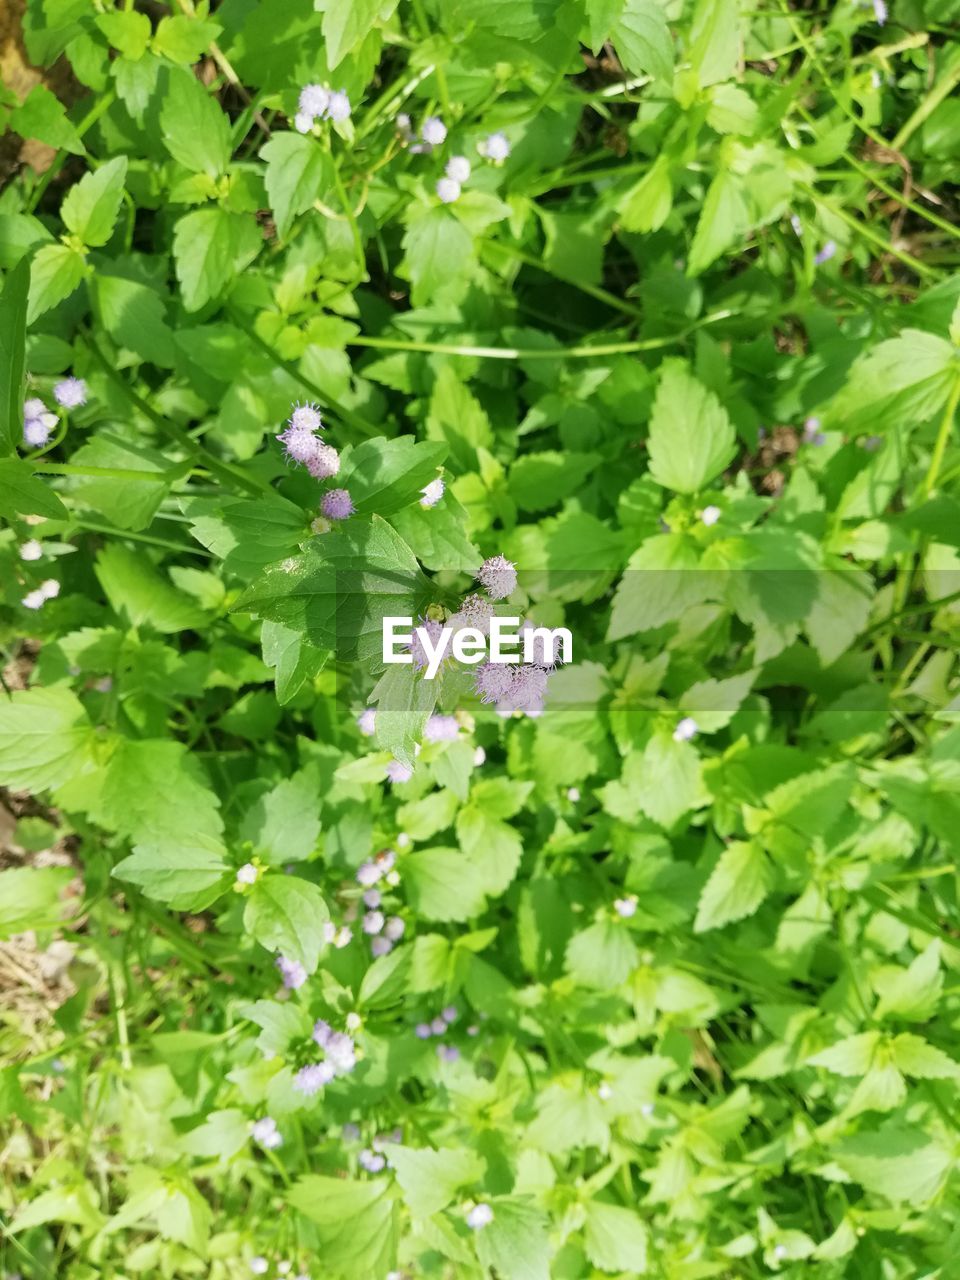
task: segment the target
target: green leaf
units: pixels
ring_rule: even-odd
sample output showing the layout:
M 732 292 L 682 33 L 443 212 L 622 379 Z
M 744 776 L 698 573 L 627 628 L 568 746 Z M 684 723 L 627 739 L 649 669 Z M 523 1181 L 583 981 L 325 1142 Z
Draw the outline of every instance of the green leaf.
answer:
M 393 756 L 404 763 L 413 766 L 416 749 L 422 741 L 426 721 L 433 712 L 440 690 L 441 679 L 427 680 L 410 665 L 388 665 L 369 696 L 369 702 L 376 705 L 375 740 L 378 747 L 391 752 Z
M 447 286 L 458 284 L 471 270 L 473 259 L 473 239 L 455 216 L 444 207 L 415 206 L 411 211 L 403 241 L 404 253 L 403 271 L 412 284 L 412 299 L 415 307 L 429 302 Z
M 344 57 L 359 46 L 372 29 L 382 8 L 386 18 L 396 6 L 395 1 L 385 5 L 384 0 L 339 0 L 338 3 L 325 5 L 322 30 L 326 48 L 327 66 L 331 72 L 341 63 Z
M 498 1197 L 490 1201 L 494 1216 L 491 1224 L 474 1234 L 477 1254 L 482 1265 L 491 1269 L 503 1280 L 550 1280 L 550 1251 L 547 1233 L 548 1218 L 528 1197 L 517 1196 L 512 1197 Z
M 319 812 L 321 800 L 319 774 L 315 766 L 308 766 L 265 793 L 246 814 L 241 825 L 241 838 L 250 841 L 256 851 L 267 864 L 278 865 L 308 858 L 315 849 L 321 828 Z
M 635 74 L 648 73 L 655 79 L 671 81 L 673 73 L 673 47 L 663 8 L 654 0 L 627 0 L 611 29 L 611 39 L 627 70 Z
M 565 968 L 572 978 L 581 985 L 600 991 L 614 989 L 626 980 L 637 965 L 639 955 L 627 928 L 620 920 L 602 919 L 572 936 L 567 946 L 565 956 Z
M 525 454 L 516 459 L 510 471 L 509 483 L 511 495 L 521 510 L 534 512 L 547 510 L 583 487 L 584 477 L 599 465 L 601 458 L 592 454 L 545 452 Z
M 382 1276 L 394 1263 L 398 1230 L 396 1202 L 388 1179 L 361 1181 L 316 1175 L 307 1175 L 300 1178 L 286 1194 L 288 1204 L 309 1219 L 316 1229 L 316 1235 L 325 1270 L 344 1280 L 355 1280 L 358 1276 Z
M 884 1197 L 894 1204 L 908 1204 L 917 1208 L 927 1204 L 937 1195 L 948 1173 L 955 1165 L 953 1153 L 921 1129 L 893 1123 L 876 1132 L 864 1132 L 842 1140 L 833 1148 L 832 1155 L 836 1163 L 853 1181 L 869 1191 Z
M 586 1254 L 595 1267 L 608 1272 L 628 1272 L 635 1275 L 643 1274 L 647 1268 L 648 1230 L 642 1219 L 630 1209 L 598 1201 L 591 1201 L 587 1208 L 587 1218 L 584 1230 Z
M 638 808 L 656 823 L 668 828 L 672 826 L 685 814 L 705 802 L 699 756 L 692 743 L 674 740 L 673 735 L 666 731 L 658 731 L 649 741 L 642 754 L 632 752 L 625 763 L 623 781 L 631 792 Z
M 414 556 L 387 522 L 375 515 L 370 522 L 354 517 L 342 527 L 313 540 L 302 553 L 271 567 L 239 597 L 236 608 L 253 612 L 297 630 L 319 648 L 334 650 L 341 659 L 358 658 L 379 669 L 382 664 L 382 618 L 388 615 L 418 617 L 425 611 L 432 589 L 420 571 Z
M 615 594 L 607 638 L 612 641 L 680 620 L 688 610 L 710 598 L 710 574 L 698 569 L 700 557 L 695 543 L 687 535 L 670 533 L 646 539 L 631 557 Z
M 887 970 L 882 970 L 874 984 L 880 998 L 875 1015 L 878 1019 L 891 1017 L 911 1021 L 925 1022 L 934 1014 L 943 989 L 943 975 L 940 968 L 940 941 L 935 939 L 907 968 L 891 973 Z
M 863 1076 L 869 1071 L 881 1038 L 878 1031 L 870 1031 L 846 1038 L 808 1058 L 807 1063 L 813 1066 L 818 1066 L 842 1076 Z
M 136 845 L 134 852 L 114 867 L 113 876 L 137 885 L 148 897 L 166 903 L 174 910 L 187 911 L 204 910 L 225 892 L 231 883 L 231 868 L 226 860 L 226 850 L 217 838 L 198 834 L 193 836 L 185 835 L 174 842 L 154 841 L 148 826 L 144 833 L 143 842 Z M 143 831 L 142 810 L 137 820 L 137 826 Z
M 54 519 L 67 518 L 67 511 L 57 494 L 45 482 L 34 475 L 28 463 L 15 458 L 0 458 L 0 514 L 11 520 L 16 515 L 39 515 Z
M 745 236 L 750 226 L 750 214 L 741 179 L 723 168 L 714 177 L 707 191 L 691 246 L 687 266 L 689 275 L 698 276 L 725 251 Z
M 215 99 L 210 96 L 193 75 L 180 71 L 170 74 L 169 84 L 160 113 L 160 123 L 164 145 L 176 161 L 194 173 L 204 173 L 213 179 L 223 173 L 229 163 L 232 145 L 229 123 Z
M 415 503 L 391 515 L 391 523 L 425 568 L 434 571 L 466 572 L 473 576 L 484 558 L 466 534 L 467 514 L 454 495 L 448 489 L 438 506 L 426 509 Z
M 77 1185 L 56 1187 L 40 1193 L 33 1199 L 20 1205 L 10 1225 L 10 1233 L 16 1233 L 49 1223 L 68 1223 L 77 1225 L 92 1233 L 102 1226 L 104 1220 L 99 1208 L 95 1191 L 90 1182 Z
M 222 29 L 219 23 L 205 19 L 179 14 L 174 14 L 161 18 L 152 42 L 155 51 L 176 63 L 187 65 L 194 63 L 205 53 Z
M 156 481 L 139 478 L 124 479 L 93 476 L 73 481 L 71 495 L 81 503 L 105 515 L 115 527 L 131 530 L 142 530 L 149 526 L 170 489 L 170 463 L 158 452 L 110 438 L 94 437 L 72 454 L 72 462 L 80 467 L 84 466 L 157 473 Z
M 735 453 L 735 434 L 730 420 L 715 395 L 694 378 L 686 364 L 678 360 L 668 360 L 663 366 L 651 417 L 649 441 L 650 474 L 656 482 L 679 493 L 692 494 L 699 492 L 729 464 Z
M 116 342 L 134 352 L 142 359 L 164 368 L 172 368 L 175 362 L 173 332 L 167 323 L 164 302 L 156 291 L 143 283 L 98 271 L 91 282 L 94 296 L 101 323 Z
M 740 55 L 740 41 L 738 0 L 698 0 L 692 22 L 689 58 L 702 89 L 735 75 Z
M 485 904 L 485 877 L 482 871 L 458 849 L 435 847 L 407 855 L 403 865 L 403 876 L 409 902 L 414 911 L 428 920 L 463 922 L 480 913 Z
M 526 1131 L 525 1141 L 537 1148 L 553 1155 L 560 1155 L 584 1147 L 595 1147 L 602 1151 L 608 1147 L 610 1132 L 604 1112 L 604 1104 L 594 1091 L 585 1085 L 581 1076 L 569 1080 L 555 1081 L 542 1090 L 539 1097 L 537 1115 Z
M 416 1218 L 425 1218 L 446 1208 L 454 1198 L 458 1188 L 482 1179 L 486 1162 L 474 1152 L 464 1148 L 415 1149 L 403 1146 L 391 1146 L 389 1150 L 389 1164 L 394 1171 L 411 1214 Z
M 852 368 L 843 387 L 828 405 L 825 420 L 829 425 L 852 434 L 862 431 L 876 432 L 891 428 L 905 420 L 919 423 L 934 417 L 943 407 L 960 373 L 957 350 L 952 343 L 922 330 L 905 329 L 899 336 L 879 344 L 858 359 Z
M 267 620 L 262 623 L 261 640 L 263 659 L 266 665 L 273 668 L 277 700 L 281 706 L 289 703 L 304 686 L 315 678 L 324 667 L 330 655 L 329 651 L 314 647 L 298 632 L 279 623 Z
M 84 154 L 84 146 L 75 127 L 68 118 L 64 107 L 51 91 L 42 84 L 37 84 L 31 90 L 24 102 L 9 115 L 9 127 L 25 139 L 39 141 L 56 148 L 78 155 Z
M 142 57 L 151 38 L 152 28 L 150 20 L 145 14 L 130 10 L 117 10 L 98 14 L 95 19 L 95 24 L 114 48 L 118 50 L 124 57 L 134 61 Z
M 310 208 L 332 183 L 333 177 L 330 157 L 321 147 L 316 139 L 293 132 L 276 133 L 260 150 L 260 157 L 267 162 L 265 180 L 267 192 L 280 238 L 284 239 L 292 226 L 296 216 Z
M 33 793 L 54 787 L 89 770 L 91 766 L 95 732 L 79 699 L 68 689 L 60 687 L 13 690 L 9 697 L 0 698 L 0 785 Z
M 131 625 L 138 626 L 146 625 L 161 633 L 169 634 L 202 626 L 206 615 L 189 596 L 173 587 L 152 565 L 143 552 L 135 552 L 118 543 L 112 543 L 101 550 L 96 557 L 95 572 L 113 609 Z
M 896 1037 L 891 1043 L 891 1050 L 895 1065 L 905 1074 L 916 1079 L 960 1079 L 960 1065 L 944 1051 L 930 1044 L 918 1036 L 909 1033 L 905 1033 Z
M 86 268 L 86 260 L 80 252 L 63 244 L 42 245 L 33 257 L 30 267 L 30 282 L 27 320 L 29 324 L 71 295 L 83 279 Z
M 722 853 L 700 896 L 694 928 L 695 932 L 704 932 L 744 918 L 754 913 L 769 893 L 771 886 L 771 871 L 766 855 L 761 847 L 753 841 L 733 841 Z
M 263 240 L 252 214 L 231 212 L 219 206 L 196 210 L 181 217 L 175 226 L 173 246 L 176 273 L 181 289 L 184 307 L 189 311 L 196 311 L 221 295 L 234 279 L 258 254 Z
M 447 452 L 445 445 L 429 442 L 416 442 L 408 434 L 394 439 L 377 438 L 366 441 L 351 451 L 341 470 L 337 482 L 349 491 L 358 514 L 376 513 L 383 518 L 419 499 L 422 489 L 435 475 Z
M 491 896 L 498 896 L 504 893 L 517 874 L 523 851 L 522 841 L 517 831 L 492 814 L 482 801 L 462 808 L 456 822 L 457 837 L 464 853 L 471 859 L 481 877 L 485 893 Z
M 188 849 L 211 850 L 210 840 L 217 841 L 223 829 L 218 800 L 197 760 L 181 742 L 165 739 L 121 739 L 107 765 L 102 791 L 91 812 L 95 821 L 144 845 L 176 847 L 185 844 Z
M 232 1109 L 211 1112 L 203 1123 L 186 1134 L 180 1141 L 181 1149 L 191 1155 L 208 1158 L 229 1159 L 243 1149 L 249 1139 L 249 1123 L 242 1111 Z
M 244 916 L 244 924 L 249 933 L 266 948 L 301 964 L 312 974 L 316 969 L 323 945 L 323 925 L 330 918 L 325 899 L 317 886 L 301 878 L 279 873 L 264 875 L 254 886 L 247 901 Z
M 54 867 L 18 867 L 0 871 L 0 939 L 6 939 L 29 930 L 44 930 L 58 924 L 64 908 L 60 895 L 73 876 L 72 868 Z
M 118 156 L 100 165 L 94 172 L 89 172 L 68 192 L 61 205 L 60 213 L 64 223 L 87 247 L 98 247 L 106 244 L 112 234 L 122 200 L 127 168 L 127 156 Z

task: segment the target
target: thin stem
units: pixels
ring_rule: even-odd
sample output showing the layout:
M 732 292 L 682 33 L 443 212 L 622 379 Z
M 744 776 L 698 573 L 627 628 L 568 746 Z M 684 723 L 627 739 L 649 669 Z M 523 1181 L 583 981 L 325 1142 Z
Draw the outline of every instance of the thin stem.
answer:
M 115 528 L 108 525 L 87 521 L 70 520 L 71 526 L 79 530 L 113 536 L 125 540 L 133 540 L 181 553 L 194 554 L 213 559 L 213 553 L 198 545 L 181 543 L 148 534 Z
M 892 149 L 900 150 L 918 128 L 922 126 L 932 113 L 960 82 L 960 56 L 914 111 L 895 136 L 891 144 Z
M 957 407 L 960 402 L 960 373 L 955 378 L 939 429 L 929 467 L 924 481 L 922 493 L 925 498 L 929 497 L 935 487 L 949 438 Z
M 441 65 L 438 64 L 434 67 L 438 93 L 443 110 L 449 126 L 451 113 L 451 103 L 445 73 Z M 422 0 L 412 0 L 412 6 L 424 41 L 430 40 L 432 35 L 428 19 L 423 5 Z
M 813 202 L 827 209 L 835 216 L 839 218 L 864 238 L 911 269 L 919 276 L 926 279 L 936 279 L 939 273 L 903 250 L 898 249 L 870 226 L 849 214 L 843 207 L 820 195 L 811 188 L 805 188 L 806 193 Z
M 163 483 L 168 479 L 168 473 L 161 471 L 153 471 L 134 469 L 127 469 L 58 463 L 39 462 L 33 465 L 33 471 L 41 473 L 97 477 L 125 480 L 149 481 L 155 483 Z

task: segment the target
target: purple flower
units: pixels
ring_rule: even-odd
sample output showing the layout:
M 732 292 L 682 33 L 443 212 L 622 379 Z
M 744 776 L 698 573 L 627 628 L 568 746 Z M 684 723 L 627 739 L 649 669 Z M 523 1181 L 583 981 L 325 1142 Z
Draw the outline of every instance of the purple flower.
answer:
M 442 477 L 437 477 L 426 485 L 421 491 L 421 495 L 420 504 L 422 508 L 431 508 L 437 505 L 442 498 L 445 491 L 445 485 Z
M 698 733 L 699 727 L 694 718 L 688 716 L 680 720 L 675 729 L 673 735 L 674 741 L 681 742 L 685 742 L 689 741 Z
M 883 437 L 879 435 L 871 435 L 866 437 L 860 442 L 862 448 L 868 452 L 875 452 L 880 449 L 883 443 Z M 21 547 L 21 556 L 23 550 Z
M 385 776 L 391 783 L 398 784 L 402 784 L 407 782 L 413 777 L 413 768 L 393 758 L 387 765 L 385 769 Z
M 325 1065 L 331 1065 L 336 1074 L 346 1074 L 353 1070 L 356 1064 L 356 1052 L 354 1042 L 350 1036 L 342 1032 L 334 1032 L 330 1037 L 324 1047 L 325 1059 Z
M 425 119 L 421 127 L 421 136 L 424 142 L 432 147 L 442 145 L 447 136 L 447 127 L 439 117 L 432 116 Z
M 276 437 L 284 446 L 287 458 L 292 462 L 305 465 L 315 458 L 319 441 L 313 432 L 308 429 L 290 426 Z
M 454 1006 L 450 1005 L 445 1007 L 441 1012 L 441 1016 L 446 1023 L 449 1024 L 453 1023 L 458 1017 L 458 1009 Z
M 42 418 L 27 419 L 24 423 L 23 440 L 26 445 L 36 448 L 43 446 L 48 442 L 56 421 L 55 417 L 52 424 L 47 421 L 55 416 L 51 414 L 44 414 Z
M 437 196 L 440 201 L 445 204 L 450 204 L 455 202 L 461 196 L 461 184 L 454 179 L 448 176 L 444 176 L 437 180 L 435 187 Z
M 348 491 L 344 487 L 331 490 L 324 495 L 321 504 L 321 511 L 324 516 L 333 520 L 344 520 L 354 513 L 355 509 Z
M 447 1026 L 445 1019 L 441 1016 L 436 1016 L 431 1023 L 431 1030 L 434 1035 L 442 1035 L 446 1032 Z
M 471 166 L 469 160 L 464 156 L 454 156 L 447 163 L 445 167 L 445 173 L 447 177 L 459 184 L 465 183 L 469 179 L 471 171 Z
M 358 1140 L 360 1136 L 360 1129 L 358 1125 L 352 1122 L 347 1122 L 342 1126 L 341 1135 L 343 1141 L 349 1142 Z
M 456 1046 L 439 1044 L 437 1047 L 437 1055 L 442 1061 L 451 1062 L 457 1061 L 460 1057 L 460 1051 Z
M 432 715 L 427 720 L 424 731 L 424 736 L 427 741 L 433 743 L 455 740 L 459 734 L 459 724 L 454 716 L 444 715 Z
M 512 688 L 512 670 L 509 665 L 486 662 L 478 666 L 475 676 L 475 690 L 483 703 L 499 703 L 508 697 Z
M 294 1076 L 293 1083 L 294 1089 L 309 1097 L 314 1095 L 333 1079 L 336 1074 L 332 1065 L 328 1061 L 320 1063 L 309 1064 L 299 1069 Z
M 819 447 L 826 443 L 826 438 L 820 429 L 821 423 L 819 418 L 811 416 L 806 419 L 803 425 L 802 437 L 804 442 Z
M 298 961 L 289 959 L 283 956 L 277 956 L 275 963 L 281 975 L 284 987 L 288 989 L 298 989 L 306 983 L 308 975 L 303 965 Z
M 494 1215 L 492 1208 L 489 1204 L 482 1202 L 475 1205 L 468 1213 L 466 1217 L 467 1225 L 474 1230 L 479 1230 L 484 1228 L 489 1225 L 493 1221 Z
M 382 1154 L 376 1153 L 368 1149 L 362 1149 L 358 1156 L 358 1162 L 363 1169 L 371 1173 L 378 1173 L 382 1171 L 386 1164 L 386 1159 Z
M 319 1047 L 325 1048 L 334 1034 L 333 1030 L 329 1023 L 322 1019 L 318 1019 L 315 1023 L 312 1033 L 312 1038 Z
M 375 861 L 384 874 L 392 870 L 396 861 L 396 853 L 391 849 L 384 849 L 377 854 Z
M 888 7 L 884 0 L 873 0 L 873 7 L 875 18 L 878 24 L 882 26 L 887 22 L 888 16 Z
M 507 159 L 510 154 L 511 149 L 509 141 L 503 132 L 498 131 L 486 136 L 477 143 L 477 150 L 486 159 L 496 164 L 500 164 Z
M 824 245 L 817 253 L 814 258 L 814 264 L 818 266 L 822 265 L 834 257 L 837 251 L 837 246 L 833 240 L 828 240 Z
M 363 918 L 362 925 L 364 933 L 371 935 L 379 934 L 384 928 L 385 918 L 382 912 L 378 910 L 367 911 Z
M 379 958 L 389 953 L 393 949 L 394 943 L 387 937 L 382 935 L 371 938 L 371 953 L 374 958 Z
M 379 890 L 372 888 L 365 891 L 362 896 L 363 901 L 366 906 L 371 909 L 378 908 L 381 904 L 382 896 Z
M 425 668 L 429 662 L 429 656 L 418 632 L 422 628 L 426 633 L 433 647 L 436 648 L 443 630 L 442 624 L 438 620 L 420 617 L 417 626 L 413 631 L 411 641 L 408 648 L 413 660 L 413 666 L 418 670 Z
M 416 1037 L 422 1040 L 431 1038 L 432 1030 L 430 1024 L 425 1022 L 421 1022 L 416 1025 L 414 1031 Z
M 356 879 L 359 884 L 364 887 L 370 887 L 378 883 L 384 873 L 379 864 L 375 861 L 368 860 L 359 867 L 356 873 Z
M 53 395 L 58 404 L 67 409 L 76 408 L 86 404 L 88 388 L 86 382 L 82 379 L 71 376 L 56 383 L 53 388 Z
M 397 916 L 388 917 L 384 926 L 384 936 L 392 942 L 396 942 L 404 935 L 405 929 L 405 923 L 403 919 Z
M 340 467 L 340 460 L 337 449 L 317 441 L 314 449 L 313 456 L 307 460 L 305 464 L 310 475 L 315 479 L 328 479 L 338 474 Z
M 517 577 L 515 565 L 509 561 L 501 554 L 485 561 L 477 574 L 477 578 L 486 589 L 492 599 L 497 600 L 505 599 L 516 589 Z
M 271 1116 L 266 1116 L 254 1122 L 251 1128 L 251 1135 L 255 1141 L 265 1149 L 272 1150 L 280 1147 L 283 1143 L 283 1139 L 277 1128 L 276 1122 Z
M 357 719 L 357 724 L 358 728 L 363 735 L 368 737 L 373 736 L 375 732 L 376 710 L 374 707 L 367 707 Z
M 547 672 L 539 667 L 522 664 L 511 668 L 511 686 L 508 696 L 504 701 L 509 710 L 518 710 L 528 715 L 538 715 L 542 713 L 548 678 Z
M 467 627 L 475 628 L 485 635 L 489 634 L 490 621 L 494 614 L 493 606 L 489 600 L 477 593 L 473 593 L 464 598 L 457 613 L 451 616 L 448 621 L 448 625 L 455 630 Z

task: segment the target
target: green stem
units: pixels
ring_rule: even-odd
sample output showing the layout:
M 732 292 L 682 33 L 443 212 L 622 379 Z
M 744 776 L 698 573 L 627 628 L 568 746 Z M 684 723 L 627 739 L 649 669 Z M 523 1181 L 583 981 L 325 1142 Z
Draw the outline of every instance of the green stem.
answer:
M 97 477 L 126 480 L 150 481 L 154 483 L 165 482 L 166 472 L 78 465 L 62 463 L 40 463 L 33 464 L 33 471 L 41 473 Z
M 939 429 L 929 467 L 924 481 L 922 493 L 925 498 L 929 497 L 935 486 L 949 439 L 957 407 L 960 402 L 960 373 L 955 378 Z
M 485 247 L 498 250 L 504 253 L 525 265 L 549 275 L 634 319 L 642 319 L 642 314 L 639 309 L 604 289 L 568 277 L 549 267 L 543 259 L 539 259 L 512 245 L 500 241 L 486 240 Z
M 451 103 L 445 74 L 442 65 L 438 64 L 434 67 L 438 93 L 448 126 L 451 124 Z M 412 6 L 424 41 L 430 40 L 432 34 L 422 0 L 412 0 Z
M 914 133 L 929 117 L 940 104 L 953 90 L 960 81 L 960 56 L 914 111 L 895 136 L 891 144 L 891 149 L 900 150 Z
M 904 251 L 898 249 L 870 226 L 849 214 L 843 207 L 820 195 L 811 188 L 803 188 L 808 197 L 816 204 L 828 209 L 834 216 L 838 217 L 865 239 L 869 241 L 875 246 L 907 266 L 919 276 L 926 279 L 936 279 L 939 273 Z
M 201 546 L 181 543 L 148 534 L 115 528 L 108 525 L 87 521 L 71 520 L 71 526 L 78 530 L 102 534 L 124 540 L 132 540 L 159 547 L 179 553 L 195 554 L 212 559 L 214 554 Z

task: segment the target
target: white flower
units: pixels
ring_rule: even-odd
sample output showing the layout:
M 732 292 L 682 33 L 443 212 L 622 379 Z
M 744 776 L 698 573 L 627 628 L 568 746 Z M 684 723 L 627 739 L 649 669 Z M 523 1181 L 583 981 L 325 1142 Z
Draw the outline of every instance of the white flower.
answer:
M 41 608 L 45 602 L 46 598 L 40 590 L 33 590 L 24 597 L 21 602 L 24 607 L 32 610 L 36 610 Z
M 459 182 L 449 177 L 442 177 L 436 183 L 436 193 L 441 202 L 447 204 L 455 202 L 459 197 L 461 193 L 461 186 Z
M 342 91 L 335 91 L 330 94 L 327 110 L 328 117 L 336 123 L 342 122 L 350 118 L 351 112 L 351 107 L 348 95 Z
M 606 1082 L 602 1082 L 597 1089 L 597 1096 L 602 1101 L 607 1101 L 612 1097 L 613 1091 L 610 1085 Z
M 491 1206 L 484 1201 L 475 1205 L 468 1213 L 466 1217 L 467 1225 L 474 1230 L 479 1230 L 484 1228 L 490 1224 L 493 1220 L 494 1215 Z
M 697 734 L 699 727 L 696 721 L 691 717 L 684 717 L 678 724 L 675 729 L 673 735 L 673 739 L 678 742 L 684 742 L 689 741 Z
M 445 485 L 442 478 L 437 477 L 426 485 L 421 491 L 420 505 L 424 508 L 431 508 L 437 505 L 442 498 L 445 490 Z
M 625 897 L 614 900 L 614 907 L 618 915 L 622 918 L 629 918 L 633 916 L 637 909 L 637 899 L 635 895 L 629 895 Z
M 708 505 L 701 513 L 701 520 L 704 525 L 711 526 L 717 523 L 721 516 L 721 509 L 714 505 Z
M 61 587 L 59 582 L 54 579 L 46 579 L 40 585 L 39 590 L 45 600 L 49 600 L 55 598 L 59 595 Z
M 581 794 L 579 789 L 575 787 L 571 787 L 566 791 L 567 799 L 572 803 L 578 803 L 581 798 Z
M 482 746 L 478 746 L 475 750 L 473 758 L 474 767 L 481 767 L 485 762 L 486 758 L 486 754 L 485 750 Z
M 368 911 L 364 916 L 362 924 L 364 932 L 369 935 L 379 934 L 383 930 L 385 918 L 382 912 L 378 910 Z
M 477 150 L 485 158 L 498 165 L 507 159 L 510 154 L 511 149 L 509 141 L 504 133 L 497 131 L 482 139 L 477 144 Z
M 358 728 L 363 735 L 368 737 L 373 736 L 375 732 L 376 710 L 374 707 L 367 707 L 357 719 L 357 724 Z
M 257 881 L 259 873 L 257 867 L 251 863 L 246 863 L 236 872 L 236 882 L 240 885 L 252 885 Z
M 256 1256 L 250 1260 L 249 1266 L 252 1273 L 256 1275 L 265 1275 L 269 1268 L 269 1264 L 266 1258 L 260 1256 Z
M 439 117 L 431 116 L 424 119 L 421 129 L 421 136 L 424 142 L 432 146 L 439 146 L 444 142 L 447 136 L 447 127 Z
M 314 120 L 312 116 L 299 112 L 295 115 L 294 122 L 295 129 L 302 134 L 308 134 L 313 130 Z
M 458 183 L 463 184 L 469 179 L 471 171 L 471 166 L 469 160 L 464 156 L 457 155 L 451 158 L 447 163 L 445 167 L 446 176 L 450 179 Z
M 320 84 L 307 84 L 301 91 L 298 102 L 298 115 L 313 117 L 321 116 L 327 111 L 331 96 L 329 90 Z
M 19 550 L 20 558 L 25 561 L 35 561 L 41 558 L 43 554 L 42 544 L 35 539 L 31 539 L 20 545 Z

